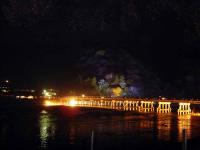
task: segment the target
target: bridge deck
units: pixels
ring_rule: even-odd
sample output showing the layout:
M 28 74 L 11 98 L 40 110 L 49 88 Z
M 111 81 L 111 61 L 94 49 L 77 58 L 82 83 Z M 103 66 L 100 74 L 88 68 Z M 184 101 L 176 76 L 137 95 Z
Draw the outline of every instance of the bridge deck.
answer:
M 127 98 L 107 98 L 91 97 L 84 97 L 86 98 L 80 97 L 76 97 L 75 96 L 76 100 L 92 101 L 145 101 L 149 102 L 147 101 L 152 102 L 164 102 L 179 103 L 185 103 L 196 104 L 200 104 L 200 101 L 196 100 L 175 100 L 167 99 L 163 100 L 153 99 L 143 99 Z

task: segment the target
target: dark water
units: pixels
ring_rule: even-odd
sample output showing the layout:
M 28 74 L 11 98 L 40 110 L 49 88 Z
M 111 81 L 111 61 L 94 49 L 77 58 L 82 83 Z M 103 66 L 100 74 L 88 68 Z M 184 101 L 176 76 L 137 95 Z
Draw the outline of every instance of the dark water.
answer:
M 63 107 L 59 106 L 55 107 L 45 107 L 33 104 L 25 103 L 16 103 L 14 104 L 4 104 L 0 105 L 0 149 L 7 149 L 11 150 L 18 149 L 23 149 L 38 150 L 43 149 L 58 150 L 62 149 L 71 150 L 90 150 L 91 136 L 92 131 L 94 131 L 94 150 L 110 150 L 114 149 L 119 150 L 133 149 L 140 150 L 153 149 L 157 150 L 161 149 L 166 150 L 170 149 L 181 150 L 182 146 L 183 135 L 182 130 L 186 129 L 188 141 L 188 149 L 200 149 L 200 117 L 190 116 L 178 116 L 174 113 L 168 114 L 162 114 L 129 112 L 122 112 L 111 110 L 90 109 L 71 107 Z

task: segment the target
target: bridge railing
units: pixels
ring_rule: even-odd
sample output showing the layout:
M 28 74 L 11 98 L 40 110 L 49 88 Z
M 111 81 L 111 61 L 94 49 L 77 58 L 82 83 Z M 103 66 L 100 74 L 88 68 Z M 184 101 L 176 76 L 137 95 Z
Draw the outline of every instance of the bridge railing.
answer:
M 65 97 L 65 99 L 69 99 L 73 97 L 74 98 L 78 100 L 86 100 L 84 101 L 91 100 L 108 100 L 113 101 L 111 100 L 127 101 L 147 101 L 160 102 L 164 102 L 179 103 L 187 103 L 196 104 L 200 104 L 200 100 L 186 99 L 167 99 L 161 100 L 163 99 L 146 98 L 134 98 L 118 97 L 107 97 L 91 96 L 83 96 L 85 97 L 79 96 L 67 96 L 69 97 Z

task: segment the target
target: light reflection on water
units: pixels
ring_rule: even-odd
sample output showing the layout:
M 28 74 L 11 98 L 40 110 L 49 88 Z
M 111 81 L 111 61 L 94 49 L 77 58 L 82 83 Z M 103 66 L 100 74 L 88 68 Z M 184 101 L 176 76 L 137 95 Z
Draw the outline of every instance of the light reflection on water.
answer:
M 69 142 L 70 144 L 74 144 L 75 142 L 75 136 L 77 133 L 77 132 L 74 126 L 71 126 L 69 132 Z
M 50 115 L 47 111 L 43 110 L 40 115 L 39 123 L 40 125 L 40 136 L 41 144 L 41 148 L 45 148 L 43 149 L 47 148 L 48 143 L 46 142 L 48 142 L 48 138 L 50 137 L 54 137 L 55 135 L 56 130 L 55 121 L 54 123 Z
M 171 129 L 171 123 L 172 115 L 162 114 L 160 114 L 156 117 L 158 117 L 157 122 L 158 135 L 158 139 L 168 141 L 170 140 L 170 136 L 171 132 L 170 133 Z
M 77 138 L 81 138 L 85 136 L 89 137 L 92 130 L 95 130 L 96 134 L 108 134 L 119 135 L 124 136 L 122 135 L 129 134 L 135 137 L 141 137 L 150 139 L 155 138 L 162 141 L 174 141 L 174 140 L 179 142 L 183 141 L 183 132 L 182 134 L 183 129 L 186 129 L 188 139 L 192 139 L 191 119 L 191 115 L 178 116 L 172 113 L 167 112 L 167 114 L 159 114 L 153 113 L 149 114 L 129 115 L 131 114 L 121 116 L 119 115 L 113 115 L 109 116 L 103 115 L 96 117 L 84 114 L 82 117 L 76 117 L 71 120 L 66 120 L 62 121 L 63 125 L 57 125 L 65 130 L 59 129 L 58 131 L 56 128 L 56 122 L 53 118 L 60 116 L 53 116 L 51 112 L 45 111 L 40 112 L 40 132 L 41 148 L 48 148 L 48 140 L 55 138 L 56 135 L 60 135 L 62 134 L 57 132 L 65 132 L 61 133 L 66 137 L 69 144 L 76 144 Z M 175 135 L 175 139 L 173 138 Z
M 187 137 L 187 139 L 191 139 L 192 136 L 191 131 L 191 115 L 186 115 L 182 116 L 179 116 L 177 117 L 178 121 L 177 125 L 178 123 L 178 138 L 177 136 L 178 141 L 183 141 L 183 137 L 184 139 L 183 134 L 183 129 L 187 130 L 186 131 Z
M 23 142 L 31 148 L 32 145 L 40 148 L 38 149 L 47 149 L 50 147 L 54 150 L 61 145 L 69 149 L 82 149 L 82 144 L 83 145 L 89 145 L 92 129 L 95 134 L 95 142 L 100 143 L 103 141 L 108 143 L 98 144 L 105 149 L 103 146 L 107 146 L 116 140 L 119 141 L 115 144 L 119 144 L 119 149 L 121 149 L 120 144 L 121 141 L 128 141 L 133 142 L 141 139 L 145 141 L 153 141 L 157 142 L 162 141 L 167 141 L 179 142 L 183 141 L 183 129 L 186 129 L 187 135 L 187 139 L 192 139 L 200 137 L 200 133 L 199 129 L 200 125 L 200 117 L 188 115 L 179 116 L 175 113 L 168 112 L 164 114 L 144 111 L 144 113 L 142 112 L 131 111 L 125 112 L 111 110 L 89 109 L 82 109 L 74 107 L 73 108 L 57 106 L 53 108 L 43 108 L 38 111 L 33 110 L 29 110 L 26 108 L 19 114 L 12 113 L 10 116 L 6 114 L 4 116 L 4 123 L 0 125 L 0 144 L 4 142 L 8 145 L 13 142 L 16 145 Z M 135 142 L 135 146 L 141 145 L 139 143 Z M 83 149 L 89 149 L 87 146 Z M 51 147 L 55 145 L 55 149 Z M 0 116 L 3 116 L 1 112 Z M 35 149 L 34 147 L 30 150 Z

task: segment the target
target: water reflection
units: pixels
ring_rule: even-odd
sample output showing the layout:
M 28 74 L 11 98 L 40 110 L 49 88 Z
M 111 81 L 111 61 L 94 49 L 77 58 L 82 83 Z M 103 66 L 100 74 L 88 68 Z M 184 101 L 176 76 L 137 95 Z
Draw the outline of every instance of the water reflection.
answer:
M 4 146 L 8 149 L 28 149 L 32 150 L 39 149 L 49 149 L 53 150 L 62 148 L 70 150 L 79 149 L 90 149 L 90 143 L 91 131 L 94 130 L 95 134 L 94 140 L 96 149 L 100 150 L 105 149 L 114 149 L 111 145 L 116 145 L 117 149 L 128 149 L 125 146 L 131 143 L 134 149 L 143 145 L 147 145 L 145 149 L 152 148 L 153 146 L 157 149 L 155 145 L 152 146 L 151 144 L 155 143 L 159 145 L 162 141 L 171 141 L 167 143 L 182 141 L 183 137 L 183 129 L 186 129 L 187 135 L 187 139 L 192 139 L 199 138 L 200 132 L 199 128 L 200 122 L 200 114 L 198 113 L 198 109 L 190 115 L 178 116 L 178 113 L 172 111 L 171 113 L 166 110 L 157 112 L 155 107 L 154 111 L 147 112 L 150 109 L 139 109 L 139 107 L 116 107 L 120 110 L 101 109 L 95 108 L 84 108 L 72 107 L 74 108 L 56 106 L 51 108 L 44 107 L 40 108 L 33 106 L 31 108 L 26 106 L 20 108 L 18 112 L 16 109 L 8 109 L 10 113 L 5 115 L 0 108 L 0 147 Z M 47 111 L 39 111 L 44 108 Z M 149 142 L 149 145 L 145 144 Z
M 75 142 L 77 131 L 76 133 L 76 129 L 73 124 L 72 126 L 71 124 L 69 131 L 69 142 L 70 144 L 74 144 Z
M 122 108 L 117 110 L 128 111 L 138 111 L 139 109 L 139 107 L 132 107 L 124 106 L 126 107 L 120 107 Z M 115 108 L 114 107 L 114 109 L 115 109 Z
M 139 108 L 139 112 L 147 113 L 148 112 L 153 112 L 154 110 L 154 108 Z
M 162 109 L 158 110 L 157 108 L 157 113 L 160 114 L 171 113 L 171 109 Z
M 178 126 L 178 135 L 177 140 L 179 141 L 183 141 L 183 129 L 187 130 L 186 131 L 187 139 L 191 139 L 191 115 L 187 115 L 181 116 L 180 115 L 176 118 L 178 119 L 178 124 L 177 122 Z
M 157 122 L 158 136 L 157 134 L 158 138 L 158 139 L 166 141 L 169 141 L 170 139 L 171 127 L 172 115 L 170 114 L 171 115 L 162 114 L 158 114 L 157 117 Z
M 40 139 L 41 143 L 40 148 L 44 149 L 48 148 L 50 143 L 58 140 L 57 137 L 59 137 L 59 142 L 63 141 L 65 143 L 69 145 L 85 144 L 87 142 L 83 140 L 84 138 L 89 139 L 92 130 L 94 130 L 98 140 L 104 140 L 104 136 L 111 139 L 115 136 L 125 137 L 129 134 L 130 138 L 143 139 L 153 139 L 156 141 L 183 141 L 183 129 L 186 129 L 187 135 L 187 139 L 192 139 L 191 130 L 191 116 L 189 115 L 179 116 L 176 114 L 169 111 L 163 111 L 159 113 L 156 111 L 149 111 L 149 109 L 139 109 L 137 114 L 134 111 L 130 113 L 131 109 L 127 107 L 121 108 L 119 106 L 119 110 L 124 111 L 123 115 L 116 115 L 115 112 L 112 113 L 107 110 L 106 109 L 105 113 L 101 112 L 101 116 L 94 108 L 90 113 L 85 113 L 82 109 L 81 116 L 68 118 L 65 116 L 52 115 L 52 111 L 42 111 L 40 114 Z M 138 113 L 143 111 L 145 113 Z M 106 112 L 110 112 L 107 115 Z M 57 122 L 56 120 L 52 118 L 56 118 Z M 81 140 L 81 144 L 79 143 Z
M 40 133 L 41 147 L 42 149 L 46 149 L 48 144 L 48 141 L 49 137 L 54 137 L 55 135 L 56 128 L 55 124 L 56 123 L 51 120 L 53 118 L 50 118 L 50 114 L 48 114 L 48 112 L 43 110 L 40 114 L 39 125 L 40 123 Z

